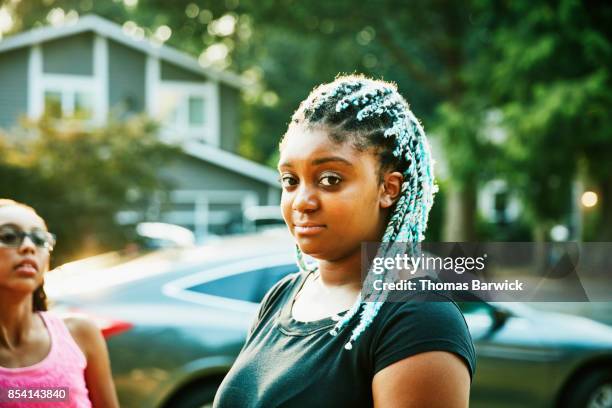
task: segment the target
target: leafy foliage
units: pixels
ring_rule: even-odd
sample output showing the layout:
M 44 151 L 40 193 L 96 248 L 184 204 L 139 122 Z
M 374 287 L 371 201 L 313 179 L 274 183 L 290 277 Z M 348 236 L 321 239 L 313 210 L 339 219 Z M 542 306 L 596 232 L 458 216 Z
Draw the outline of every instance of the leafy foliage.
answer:
M 612 105 L 610 69 L 612 62 L 611 26 L 612 8 L 594 1 L 580 2 L 565 0 L 557 3 L 517 1 L 506 3 L 492 14 L 483 14 L 482 23 L 491 34 L 488 52 L 481 55 L 474 71 L 474 88 L 488 93 L 491 102 L 503 112 L 503 125 L 509 136 L 506 144 L 507 178 L 515 182 L 516 190 L 521 192 L 532 223 L 567 222 L 572 209 L 571 186 L 576 177 L 583 178 L 587 184 L 598 189 L 602 199 L 601 208 L 602 213 L 612 213 L 612 182 L 612 141 L 608 128 L 607 113 Z M 600 239 L 612 239 L 612 229 L 603 227 Z
M 123 122 L 112 121 L 102 128 L 87 129 L 77 124 L 57 126 L 52 120 L 44 118 L 39 122 L 27 123 L 20 129 L 8 134 L 0 134 L 0 191 L 10 192 L 10 198 L 27 203 L 35 208 L 46 219 L 50 229 L 59 236 L 55 262 L 72 258 L 75 254 L 84 255 L 121 247 L 127 238 L 126 231 L 115 222 L 115 214 L 130 207 L 139 209 L 153 192 L 166 190 L 169 186 L 158 174 L 157 169 L 174 153 L 175 149 L 159 142 L 155 134 L 155 126 L 145 118 L 139 117 Z
M 577 176 L 600 195 L 600 239 L 612 239 L 612 140 L 606 125 L 611 102 L 610 66 L 612 59 L 612 8 L 608 3 L 595 0 L 526 1 L 417 1 L 381 0 L 366 2 L 347 1 L 249 0 L 203 1 L 177 0 L 170 3 L 159 0 L 120 1 L 64 0 L 22 0 L 15 5 L 16 31 L 44 23 L 52 9 L 75 10 L 80 14 L 95 13 L 121 24 L 132 20 L 151 35 L 161 25 L 168 25 L 173 32 L 167 43 L 197 56 L 214 44 L 222 44 L 229 54 L 214 66 L 233 69 L 255 82 L 243 99 L 240 153 L 263 163 L 274 164 L 278 141 L 293 111 L 315 85 L 332 80 L 338 73 L 360 72 L 396 82 L 431 137 L 440 137 L 449 166 L 447 189 L 464 189 L 466 220 L 474 220 L 476 185 L 498 176 L 509 180 L 526 208 L 522 222 L 538 225 L 567 222 L 575 204 L 571 202 L 570 185 Z M 223 16 L 232 16 L 235 28 L 223 34 L 214 27 Z M 447 203 L 456 195 L 447 195 Z

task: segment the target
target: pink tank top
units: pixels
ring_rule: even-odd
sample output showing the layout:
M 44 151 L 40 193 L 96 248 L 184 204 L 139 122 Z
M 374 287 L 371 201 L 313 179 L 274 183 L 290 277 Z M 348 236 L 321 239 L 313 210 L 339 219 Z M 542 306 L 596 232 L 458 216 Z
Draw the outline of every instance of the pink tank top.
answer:
M 7 407 L 48 408 L 53 407 L 88 408 L 92 406 L 89 399 L 84 376 L 84 371 L 87 364 L 86 358 L 81 350 L 74 340 L 61 318 L 49 312 L 38 312 L 46 326 L 51 340 L 50 350 L 47 356 L 41 361 L 31 366 L 15 368 L 0 367 L 0 390 L 5 396 L 8 389 L 35 389 L 68 387 L 68 399 L 64 401 L 46 402 L 42 400 L 35 402 L 24 399 L 17 403 L 0 402 L 0 406 Z

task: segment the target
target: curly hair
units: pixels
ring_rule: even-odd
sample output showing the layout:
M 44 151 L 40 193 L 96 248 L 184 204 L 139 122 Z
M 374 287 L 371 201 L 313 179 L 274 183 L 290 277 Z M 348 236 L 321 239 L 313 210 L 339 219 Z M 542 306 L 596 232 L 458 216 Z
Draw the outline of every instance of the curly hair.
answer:
M 395 243 L 407 243 L 406 249 L 413 253 L 424 238 L 429 212 L 433 203 L 433 198 L 438 189 L 434 181 L 433 166 L 429 145 L 424 130 L 397 89 L 395 84 L 358 75 L 338 76 L 333 82 L 316 87 L 293 114 L 290 126 L 324 127 L 331 139 L 338 143 L 349 142 L 361 152 L 371 148 L 378 155 L 380 164 L 379 177 L 381 181 L 383 173 L 390 170 L 401 172 L 404 178 L 400 195 L 390 214 L 379 251 L 381 255 L 390 256 L 392 251 L 397 251 L 397 246 L 389 245 Z M 359 314 L 359 321 L 354 328 L 345 349 L 351 350 L 352 344 L 372 322 L 386 298 L 386 292 L 379 292 L 359 299 L 329 333 L 334 336 L 347 327 L 353 318 Z M 296 244 L 296 257 L 301 270 L 310 271 L 314 268 L 306 264 L 300 248 Z M 371 284 L 374 276 L 370 268 L 363 286 Z M 387 272 L 386 279 L 394 278 Z

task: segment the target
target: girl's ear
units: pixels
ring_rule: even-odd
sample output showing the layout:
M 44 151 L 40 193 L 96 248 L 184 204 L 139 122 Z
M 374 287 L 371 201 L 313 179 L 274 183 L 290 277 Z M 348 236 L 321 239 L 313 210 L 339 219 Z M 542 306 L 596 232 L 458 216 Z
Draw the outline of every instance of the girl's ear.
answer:
M 388 208 L 392 206 L 398 199 L 401 193 L 401 189 L 403 181 L 403 175 L 399 172 L 395 171 L 393 172 L 389 172 L 384 174 L 383 181 L 381 188 L 382 190 L 380 200 L 380 208 Z

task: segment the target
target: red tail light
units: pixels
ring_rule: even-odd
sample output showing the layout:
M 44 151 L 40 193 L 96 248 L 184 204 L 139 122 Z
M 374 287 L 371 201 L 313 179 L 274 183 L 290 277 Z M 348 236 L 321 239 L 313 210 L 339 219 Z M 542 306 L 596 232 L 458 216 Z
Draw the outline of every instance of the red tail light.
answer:
M 70 311 L 80 314 L 92 321 L 96 324 L 100 330 L 104 338 L 107 339 L 112 336 L 114 336 L 127 331 L 131 329 L 134 325 L 128 322 L 104 317 L 79 310 L 72 308 L 71 307 Z
M 104 338 L 108 338 L 112 336 L 117 335 L 126 331 L 130 330 L 133 326 L 133 324 L 126 322 L 114 320 L 110 320 L 106 319 L 102 326 L 99 325 L 101 331 Z

